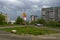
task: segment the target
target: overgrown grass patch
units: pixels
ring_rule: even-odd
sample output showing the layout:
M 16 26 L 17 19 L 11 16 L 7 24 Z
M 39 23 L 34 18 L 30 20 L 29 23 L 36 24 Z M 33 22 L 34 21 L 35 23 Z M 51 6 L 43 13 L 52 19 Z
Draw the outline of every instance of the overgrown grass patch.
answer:
M 60 29 L 60 27 L 55 26 L 57 27 L 50 26 L 46 26 L 44 27 L 56 29 Z
M 43 28 L 39 28 L 28 26 L 23 26 L 25 27 L 20 27 L 10 28 L 6 28 L 0 29 L 1 30 L 8 31 L 6 32 L 11 32 L 11 30 L 16 30 L 17 32 L 15 33 L 20 35 L 23 34 L 36 35 L 42 35 L 54 33 L 58 33 L 56 31 L 52 30 L 48 30 Z

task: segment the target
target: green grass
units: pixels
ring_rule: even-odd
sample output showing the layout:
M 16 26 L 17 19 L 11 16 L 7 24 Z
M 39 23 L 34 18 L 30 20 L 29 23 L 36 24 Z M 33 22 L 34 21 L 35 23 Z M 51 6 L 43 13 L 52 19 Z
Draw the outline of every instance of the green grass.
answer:
M 55 26 L 57 27 L 49 26 L 44 26 L 48 28 L 60 29 L 60 27 Z
M 16 34 L 20 34 L 18 35 L 24 34 L 37 35 L 42 35 L 54 33 L 58 33 L 56 31 L 44 29 L 45 28 L 39 28 L 28 26 L 24 27 L 21 27 L 9 28 L 0 29 L 1 30 L 8 31 L 6 32 L 11 32 L 11 30 L 17 30 Z

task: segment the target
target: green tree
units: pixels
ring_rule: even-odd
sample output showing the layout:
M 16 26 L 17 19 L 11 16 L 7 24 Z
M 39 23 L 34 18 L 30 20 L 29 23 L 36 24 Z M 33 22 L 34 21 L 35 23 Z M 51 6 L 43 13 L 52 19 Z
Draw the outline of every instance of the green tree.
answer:
M 33 21 L 29 24 L 36 24 L 38 22 L 35 21 Z
M 20 16 L 18 16 L 15 22 L 15 24 L 23 24 L 23 20 L 24 19 L 20 18 Z
M 38 19 L 37 22 L 37 23 L 41 24 L 45 24 L 45 20 L 41 18 L 42 19 Z
M 0 25 L 5 24 L 5 16 L 1 14 L 0 15 Z

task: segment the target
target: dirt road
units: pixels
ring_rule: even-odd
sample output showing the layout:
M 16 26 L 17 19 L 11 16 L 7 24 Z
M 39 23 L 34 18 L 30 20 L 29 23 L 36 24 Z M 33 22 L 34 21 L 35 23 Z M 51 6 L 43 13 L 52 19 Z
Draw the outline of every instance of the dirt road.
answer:
M 0 30 L 0 40 L 60 40 L 60 34 L 56 34 L 44 35 L 40 35 L 36 36 L 32 35 L 18 35 L 10 33 L 3 31 Z

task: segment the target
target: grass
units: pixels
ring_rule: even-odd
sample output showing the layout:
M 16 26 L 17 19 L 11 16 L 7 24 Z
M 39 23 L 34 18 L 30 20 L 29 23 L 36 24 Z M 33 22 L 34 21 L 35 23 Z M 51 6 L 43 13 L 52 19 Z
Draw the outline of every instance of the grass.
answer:
M 56 27 L 50 26 L 44 26 L 48 28 L 60 29 L 60 27 Z
M 21 25 L 11 24 L 3 24 L 5 25 L 0 25 L 0 27 L 11 26 L 19 26 Z
M 39 28 L 28 26 L 24 26 L 26 27 L 20 27 L 10 28 L 6 28 L 0 29 L 1 30 L 8 31 L 6 32 L 11 32 L 11 30 L 17 30 L 16 34 L 20 34 L 19 35 L 23 34 L 36 35 L 42 35 L 54 33 L 58 33 L 56 31 L 44 29 L 45 28 Z

